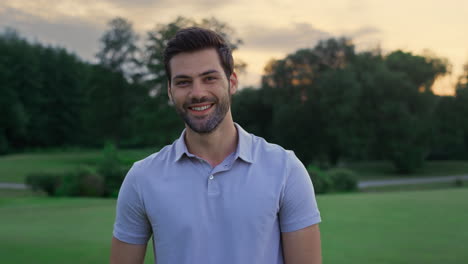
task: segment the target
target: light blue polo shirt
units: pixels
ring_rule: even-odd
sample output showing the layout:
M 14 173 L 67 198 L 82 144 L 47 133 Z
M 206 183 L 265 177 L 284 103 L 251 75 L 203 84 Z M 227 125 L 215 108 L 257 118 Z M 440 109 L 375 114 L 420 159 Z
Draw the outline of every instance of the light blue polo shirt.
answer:
M 267 264 L 276 264 L 283 263 L 283 259 L 280 233 L 295 231 L 320 222 L 321 218 L 316 202 L 311 180 L 303 165 L 293 153 L 246 132 L 236 123 L 239 139 L 237 149 L 220 164 L 213 168 L 206 161 L 189 153 L 184 142 L 184 133 L 171 145 L 165 147 L 158 152 L 134 164 L 126 176 L 119 193 L 113 236 L 122 241 L 131 244 L 146 244 L 152 235 L 158 264 L 202 263 L 207 264 L 242 264 L 246 263 Z

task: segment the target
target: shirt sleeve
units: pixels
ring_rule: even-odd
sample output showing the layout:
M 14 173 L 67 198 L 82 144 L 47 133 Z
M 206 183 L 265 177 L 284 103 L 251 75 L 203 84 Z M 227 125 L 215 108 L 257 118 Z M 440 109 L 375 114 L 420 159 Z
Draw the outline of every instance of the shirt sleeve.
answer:
M 286 173 L 286 178 L 282 198 L 280 204 L 280 209 L 279 216 L 281 232 L 290 232 L 298 230 L 321 222 L 321 217 L 316 203 L 315 194 L 312 182 L 306 169 L 297 157 L 292 153 L 290 153 L 287 164 Z
M 152 232 L 151 226 L 146 214 L 144 204 L 141 197 L 141 193 L 137 183 L 137 170 L 134 165 L 127 174 L 123 182 L 118 195 L 116 211 L 116 216 L 113 233 L 113 236 L 119 240 L 131 244 L 146 244 L 151 236 Z

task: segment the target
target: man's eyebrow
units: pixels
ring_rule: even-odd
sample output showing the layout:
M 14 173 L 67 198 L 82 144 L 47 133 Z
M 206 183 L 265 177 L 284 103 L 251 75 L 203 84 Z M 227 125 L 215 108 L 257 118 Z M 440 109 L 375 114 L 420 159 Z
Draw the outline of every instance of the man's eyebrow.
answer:
M 206 71 L 198 75 L 201 76 L 208 75 L 214 73 L 219 73 L 219 71 L 215 70 L 210 70 Z
M 192 78 L 190 76 L 181 74 L 179 75 L 177 75 L 172 78 L 174 79 L 185 79 Z
M 181 74 L 177 75 L 176 74 L 173 78 L 173 80 L 178 79 L 191 79 L 192 77 L 187 75 Z M 199 74 L 198 76 L 203 76 L 208 75 L 214 73 L 219 73 L 219 71 L 215 70 L 209 70 Z

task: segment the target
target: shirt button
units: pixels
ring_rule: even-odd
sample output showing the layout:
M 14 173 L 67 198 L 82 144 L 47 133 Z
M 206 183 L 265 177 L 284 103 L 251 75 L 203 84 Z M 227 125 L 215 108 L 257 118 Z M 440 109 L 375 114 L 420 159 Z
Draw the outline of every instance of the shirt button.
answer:
M 213 174 L 212 176 L 211 174 L 209 177 L 210 180 L 213 180 L 214 178 Z

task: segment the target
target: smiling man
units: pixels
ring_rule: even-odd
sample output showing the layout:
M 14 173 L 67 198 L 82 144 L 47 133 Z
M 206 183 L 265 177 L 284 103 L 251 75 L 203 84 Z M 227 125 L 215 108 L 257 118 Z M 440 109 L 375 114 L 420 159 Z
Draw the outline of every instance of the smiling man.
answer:
M 168 94 L 176 110 L 185 123 L 186 128 L 175 142 L 156 153 L 134 164 L 126 176 L 119 193 L 111 250 L 111 263 L 143 263 L 148 240 L 153 237 L 155 260 L 158 264 L 201 263 L 243 264 L 247 263 L 264 264 L 321 264 L 321 249 L 318 225 L 320 218 L 311 181 L 303 165 L 293 153 L 246 132 L 233 120 L 230 108 L 231 96 L 237 91 L 238 81 L 233 69 L 233 60 L 230 48 L 221 36 L 212 31 L 200 28 L 188 28 L 179 31 L 168 43 L 164 55 L 164 60 L 168 82 Z

